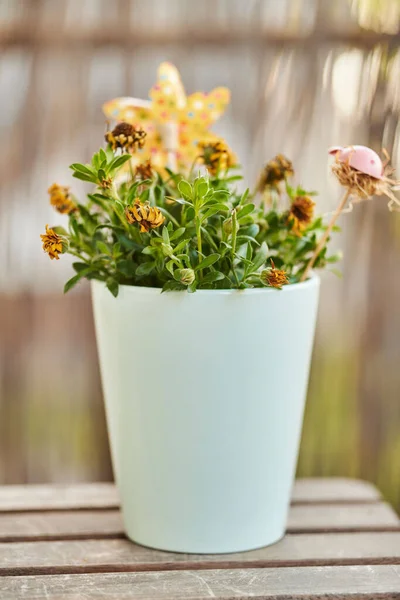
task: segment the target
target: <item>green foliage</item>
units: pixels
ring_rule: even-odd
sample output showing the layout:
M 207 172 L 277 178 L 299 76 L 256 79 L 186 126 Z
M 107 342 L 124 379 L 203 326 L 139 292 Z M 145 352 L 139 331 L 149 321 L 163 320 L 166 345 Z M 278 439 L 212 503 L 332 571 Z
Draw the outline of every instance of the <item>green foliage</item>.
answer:
M 67 292 L 83 278 L 102 280 L 115 297 L 120 285 L 159 287 L 162 291 L 207 289 L 252 288 L 265 286 L 260 279 L 261 270 L 272 266 L 285 271 L 290 284 L 298 282 L 325 229 L 321 218 L 316 218 L 300 229 L 294 229 L 290 209 L 294 197 L 309 196 L 314 193 L 286 185 L 286 196 L 269 206 L 247 190 L 241 195 L 236 190 L 236 183 L 240 176 L 230 176 L 229 170 L 212 177 L 197 176 L 186 179 L 180 174 L 166 170 L 163 175 L 155 171 L 152 179 L 140 181 L 125 166 L 123 178 L 117 174 L 130 158 L 129 154 L 116 156 L 110 149 L 100 149 L 86 165 L 76 163 L 71 166 L 74 176 L 93 185 L 85 203 L 77 203 L 77 209 L 70 213 L 68 231 L 58 229 L 68 252 L 80 259 L 73 266 L 77 274 L 64 285 Z M 126 210 L 131 206 L 133 215 L 135 207 L 143 208 L 142 213 L 145 217 L 152 206 L 162 213 L 157 223 L 135 222 L 135 215 L 128 222 Z M 338 260 L 338 256 L 327 256 L 326 246 L 316 259 L 315 268 L 322 268 Z

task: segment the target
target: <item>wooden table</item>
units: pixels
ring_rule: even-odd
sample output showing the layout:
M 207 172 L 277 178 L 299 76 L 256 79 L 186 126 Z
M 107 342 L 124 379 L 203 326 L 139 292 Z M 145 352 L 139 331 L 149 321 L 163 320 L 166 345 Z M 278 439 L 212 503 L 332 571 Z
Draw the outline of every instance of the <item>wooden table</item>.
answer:
M 400 522 L 391 507 L 382 501 L 377 490 L 369 483 L 343 479 L 305 479 L 295 482 L 287 536 L 276 545 L 245 553 L 225 555 L 191 555 L 167 553 L 138 546 L 125 539 L 114 484 L 4 486 L 0 491 L 0 600 L 36 599 L 130 599 L 187 600 L 252 598 L 265 599 L 343 599 L 400 599 Z

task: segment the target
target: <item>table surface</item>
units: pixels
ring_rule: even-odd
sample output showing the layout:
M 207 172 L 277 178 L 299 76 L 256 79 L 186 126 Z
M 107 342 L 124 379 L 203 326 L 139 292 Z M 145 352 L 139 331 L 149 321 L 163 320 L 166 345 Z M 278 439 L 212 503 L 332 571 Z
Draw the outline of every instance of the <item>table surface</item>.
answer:
M 277 599 L 400 599 L 400 522 L 392 508 L 382 500 L 378 491 L 370 483 L 346 479 L 301 479 L 295 483 L 286 538 L 275 545 L 249 552 L 223 555 L 193 555 L 161 552 L 136 545 L 124 538 L 117 493 L 114 484 L 0 486 L 0 600 L 36 599 L 94 599 L 199 600 L 214 598 L 227 600 L 240 598 Z

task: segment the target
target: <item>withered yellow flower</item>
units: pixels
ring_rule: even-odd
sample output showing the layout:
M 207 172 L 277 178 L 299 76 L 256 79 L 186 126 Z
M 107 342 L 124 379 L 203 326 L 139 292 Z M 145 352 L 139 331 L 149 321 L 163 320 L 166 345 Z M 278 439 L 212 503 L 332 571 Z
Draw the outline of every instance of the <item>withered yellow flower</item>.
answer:
M 134 153 L 138 149 L 142 148 L 144 145 L 146 136 L 146 132 L 140 128 L 125 122 L 120 122 L 112 131 L 108 131 L 105 135 L 105 139 L 114 151 L 119 148 L 124 152 Z
M 140 226 L 140 232 L 149 232 L 150 229 L 157 228 L 164 223 L 165 219 L 161 211 L 158 207 L 152 206 L 148 202 L 142 203 L 140 202 L 139 198 L 136 198 L 134 204 L 125 209 L 126 220 L 131 224 L 138 223 Z
M 69 187 L 59 185 L 55 183 L 49 187 L 48 192 L 50 196 L 50 204 L 55 207 L 57 211 L 63 214 L 69 214 L 74 211 L 75 211 L 77 207 L 70 197 Z
M 257 192 L 263 192 L 268 187 L 277 187 L 278 183 L 286 179 L 294 174 L 292 163 L 283 154 L 277 154 L 275 158 L 269 161 L 264 168 L 259 178 L 257 185 Z
M 280 269 L 276 269 L 274 264 L 271 259 L 271 268 L 266 269 L 261 272 L 260 277 L 263 284 L 271 287 L 280 288 L 284 285 L 288 283 L 287 275 L 285 271 Z
M 293 201 L 290 208 L 289 213 L 289 220 L 292 221 L 292 227 L 293 231 L 299 234 L 306 227 L 311 223 L 314 215 L 314 210 L 315 204 L 310 197 L 306 196 L 297 196 Z
M 200 161 L 205 165 L 209 173 L 213 176 L 217 175 L 218 171 L 228 169 L 236 164 L 236 158 L 235 156 L 225 141 L 219 138 L 209 140 L 201 141 L 198 143 L 198 147 L 201 153 L 199 157 Z
M 143 163 L 136 166 L 135 172 L 135 176 L 142 181 L 153 178 L 153 172 L 151 162 L 152 161 L 148 160 L 147 161 Z
M 50 259 L 59 259 L 59 254 L 63 252 L 62 238 L 57 234 L 46 224 L 46 233 L 40 236 L 42 240 L 43 244 L 43 250 L 48 253 Z

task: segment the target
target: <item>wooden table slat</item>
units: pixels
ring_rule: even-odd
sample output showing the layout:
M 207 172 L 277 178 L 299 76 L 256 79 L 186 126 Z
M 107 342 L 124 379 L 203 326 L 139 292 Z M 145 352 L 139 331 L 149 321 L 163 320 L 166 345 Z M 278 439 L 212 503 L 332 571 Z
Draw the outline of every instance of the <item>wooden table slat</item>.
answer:
M 119 500 L 115 485 L 111 483 L 88 483 L 84 484 L 28 485 L 9 485 L 0 487 L 0 512 L 7 512 L 43 510 L 71 510 L 94 509 L 110 509 L 119 507 Z M 292 503 L 329 503 L 372 502 L 380 500 L 380 495 L 378 491 L 372 484 L 356 480 L 341 478 L 333 478 L 309 479 L 305 478 L 295 481 L 292 498 Z
M 400 564 L 400 531 L 384 533 L 330 534 L 328 540 L 325 534 L 288 535 L 277 544 L 248 552 L 220 555 L 199 555 L 163 552 L 136 545 L 125 539 L 35 542 L 0 544 L 0 575 L 18 575 L 104 572 L 170 570 L 219 569 L 330 565 L 373 564 Z
M 134 573 L 122 573 L 1 577 L 0 582 L 0 596 L 2 600 L 43 600 L 52 600 L 85 598 L 85 600 L 129 599 L 182 600 L 208 600 L 212 597 L 221 600 L 230 600 L 247 598 L 285 600 L 310 600 L 326 598 L 337 600 L 352 598 L 358 600 L 367 598 L 392 600 L 400 598 L 400 565 L 380 566 L 292 567 L 273 569 L 248 569 L 189 571 L 173 571 Z
M 121 537 L 123 533 L 123 525 L 119 510 L 102 510 L 88 511 L 39 512 L 7 513 L 0 514 L 0 541 L 10 541 L 42 539 L 67 539 Z M 400 527 L 399 520 L 393 509 L 387 504 L 382 502 L 373 504 L 296 505 L 292 506 L 289 513 L 288 532 L 349 531 L 365 530 L 376 531 L 394 530 Z
M 249 552 L 221 555 L 196 555 L 160 552 L 134 544 L 125 538 L 116 489 L 111 483 L 66 485 L 6 486 L 0 489 L 0 600 L 63 600 L 92 599 L 201 600 L 212 597 L 227 600 L 250 598 L 286 600 L 348 599 L 357 600 L 400 599 L 400 520 L 390 506 L 381 501 L 379 493 L 370 483 L 337 478 L 297 480 L 294 488 L 288 523 L 288 535 L 277 544 Z

